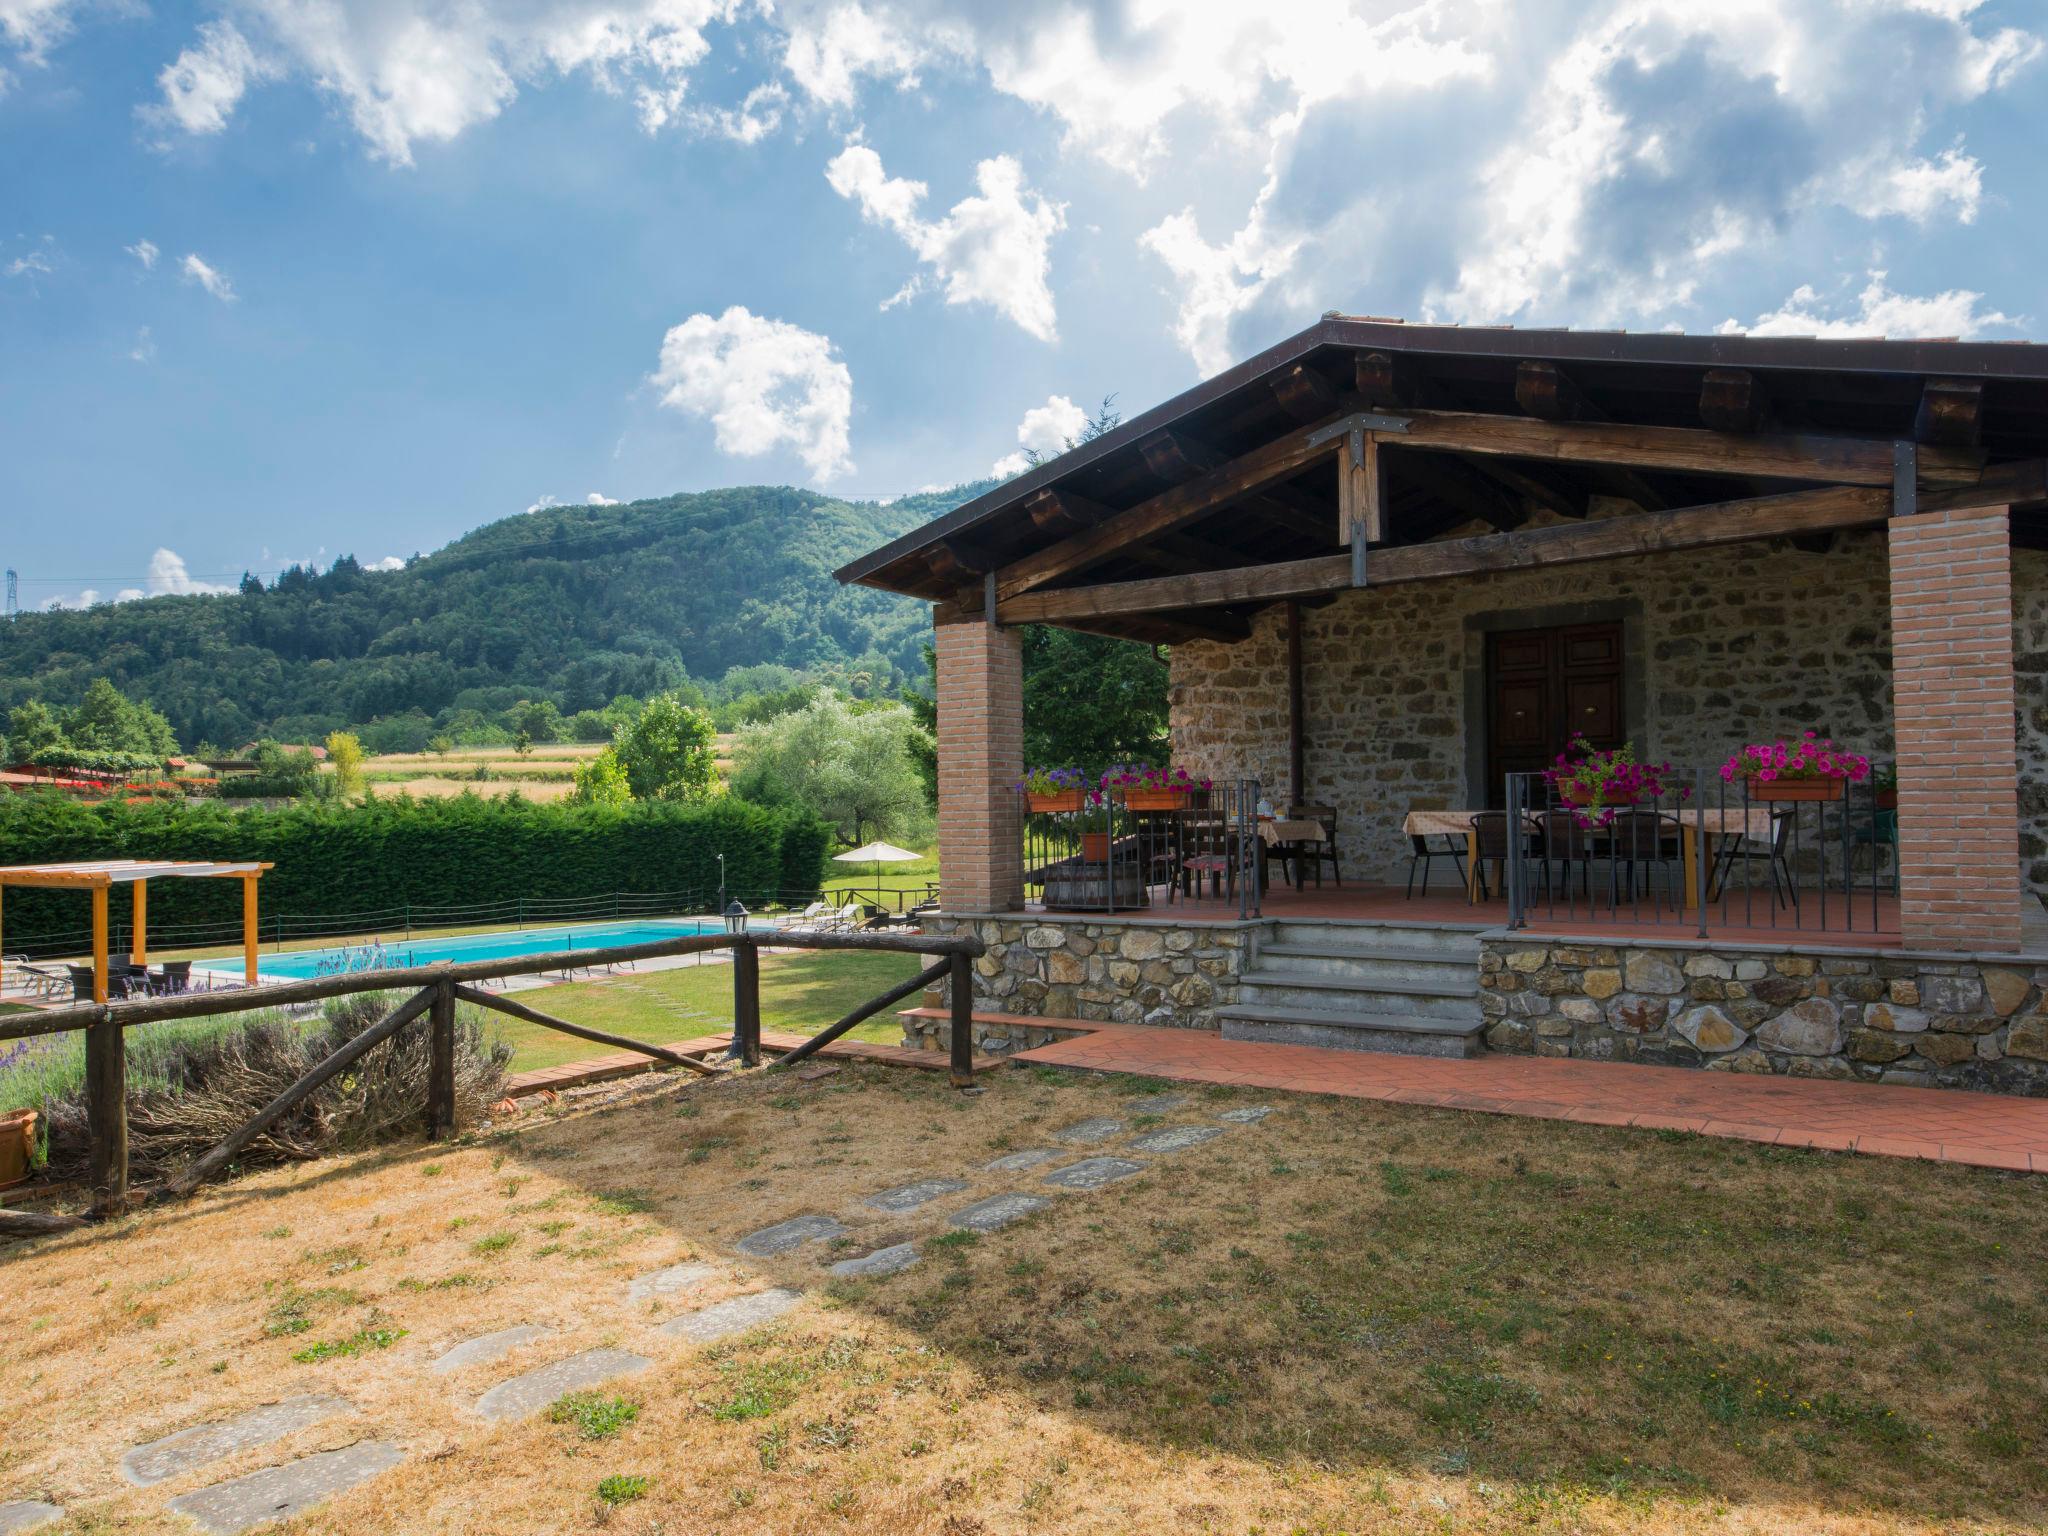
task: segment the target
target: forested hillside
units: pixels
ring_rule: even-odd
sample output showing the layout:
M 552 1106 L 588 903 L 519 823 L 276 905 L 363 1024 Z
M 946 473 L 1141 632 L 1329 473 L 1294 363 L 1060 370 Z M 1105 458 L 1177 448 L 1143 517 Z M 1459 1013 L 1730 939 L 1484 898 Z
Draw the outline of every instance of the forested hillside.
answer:
M 22 616 L 0 628 L 0 712 L 32 698 L 69 706 L 101 675 L 162 711 L 183 743 L 229 746 L 268 733 L 299 740 L 388 717 L 460 707 L 499 711 L 524 698 L 552 700 L 566 714 L 757 663 L 869 673 L 878 690 L 925 676 L 919 648 L 928 631 L 923 605 L 832 581 L 831 571 L 847 560 L 984 490 L 970 485 L 882 505 L 845 502 L 791 487 L 741 487 L 610 506 L 554 507 L 489 524 L 395 572 L 370 572 L 346 557 L 324 572 L 290 568 L 269 587 L 247 579 L 238 594 L 158 598 Z

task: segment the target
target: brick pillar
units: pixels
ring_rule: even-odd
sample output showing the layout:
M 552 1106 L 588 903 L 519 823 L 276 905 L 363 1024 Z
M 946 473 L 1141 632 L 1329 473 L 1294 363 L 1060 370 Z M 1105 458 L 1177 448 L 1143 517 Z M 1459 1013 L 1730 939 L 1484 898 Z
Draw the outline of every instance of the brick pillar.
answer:
M 936 629 L 938 807 L 942 905 L 947 911 L 980 912 L 1019 910 L 1023 902 L 1020 798 L 1014 786 L 1022 774 L 1021 633 L 975 621 L 939 624 Z
M 2006 507 L 1893 518 L 1888 525 L 1896 745 L 1900 779 L 1899 844 L 1902 931 L 1908 946 L 1954 950 L 2006 950 L 2020 946 L 2021 885 L 2019 871 L 2011 561 Z

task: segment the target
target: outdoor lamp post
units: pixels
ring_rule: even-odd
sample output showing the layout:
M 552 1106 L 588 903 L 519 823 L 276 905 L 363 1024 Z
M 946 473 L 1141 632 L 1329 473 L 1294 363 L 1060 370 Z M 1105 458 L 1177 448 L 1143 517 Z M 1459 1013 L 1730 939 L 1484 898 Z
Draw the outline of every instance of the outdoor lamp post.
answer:
M 728 934 L 739 935 L 746 931 L 749 913 L 742 903 L 735 899 L 724 910 L 723 916 Z

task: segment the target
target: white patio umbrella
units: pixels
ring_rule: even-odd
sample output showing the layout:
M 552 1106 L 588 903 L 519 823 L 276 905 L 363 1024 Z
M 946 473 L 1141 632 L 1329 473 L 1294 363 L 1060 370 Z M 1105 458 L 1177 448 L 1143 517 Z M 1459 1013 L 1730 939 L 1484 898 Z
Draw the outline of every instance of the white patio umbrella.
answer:
M 883 863 L 915 862 L 924 856 L 883 841 L 874 841 L 834 857 L 834 861 L 851 863 L 872 862 L 875 866 L 877 904 L 881 901 L 880 868 Z

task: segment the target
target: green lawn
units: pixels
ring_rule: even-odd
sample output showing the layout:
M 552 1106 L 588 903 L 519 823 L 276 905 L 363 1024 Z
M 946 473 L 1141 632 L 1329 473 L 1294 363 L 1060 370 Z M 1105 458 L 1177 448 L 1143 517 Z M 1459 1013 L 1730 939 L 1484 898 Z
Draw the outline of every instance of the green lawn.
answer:
M 521 1001 L 570 1021 L 657 1044 L 730 1029 L 732 1016 L 732 966 L 722 963 L 620 975 L 606 980 L 568 984 L 519 994 Z M 889 953 L 806 952 L 762 957 L 762 1027 L 810 1035 L 921 969 L 921 957 Z M 515 1049 L 513 1069 L 522 1071 L 563 1064 L 605 1053 L 605 1047 L 499 1015 L 492 1020 Z M 853 1031 L 851 1038 L 895 1044 L 902 1038 L 893 1007 Z

